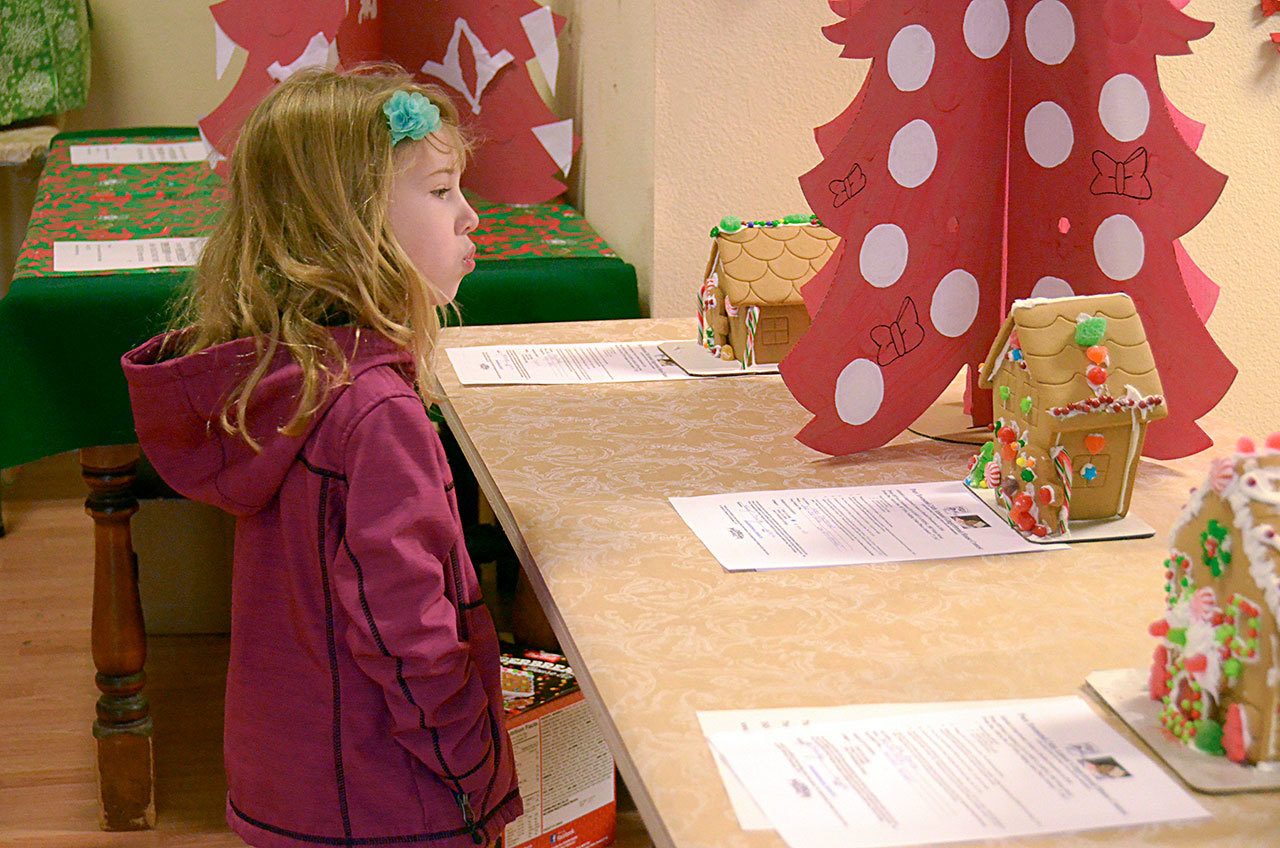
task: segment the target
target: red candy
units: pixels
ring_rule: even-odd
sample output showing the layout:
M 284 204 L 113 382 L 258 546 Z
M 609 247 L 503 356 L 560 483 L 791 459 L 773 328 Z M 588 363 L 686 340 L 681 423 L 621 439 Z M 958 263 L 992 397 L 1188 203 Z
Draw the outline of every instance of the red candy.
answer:
M 1247 751 L 1245 743 L 1245 719 L 1240 704 L 1233 704 L 1228 707 L 1226 719 L 1224 725 L 1222 742 L 1227 758 L 1234 762 L 1245 762 Z
M 1000 429 L 997 435 L 1000 441 L 1004 443 L 1011 443 L 1015 441 L 1016 437 L 1016 433 L 1011 427 L 1005 426 Z
M 1033 531 L 1037 523 L 1035 518 L 1028 512 L 1022 512 L 1015 515 L 1015 520 L 1019 528 L 1025 532 L 1029 532 Z
M 1107 361 L 1108 355 L 1108 349 L 1102 345 L 1095 345 L 1087 348 L 1086 355 L 1090 361 L 1098 365 L 1102 365 Z
M 1035 536 L 1040 537 L 1044 537 L 1048 535 L 1048 527 L 1043 524 L 1036 524 L 1032 531 Z
M 1148 684 L 1151 700 L 1159 701 L 1169 694 L 1168 679 L 1165 669 L 1168 659 L 1166 648 L 1162 645 L 1156 648 L 1153 654 Z
M 1169 632 L 1169 625 L 1166 619 L 1160 619 L 1149 625 L 1148 631 L 1151 636 L 1159 638 L 1163 638 Z
M 1253 440 L 1248 437 L 1241 437 L 1237 443 L 1236 449 L 1237 453 L 1254 453 L 1256 450 L 1256 446 Z
M 1206 670 L 1207 666 L 1207 659 L 1202 653 L 1187 657 L 1184 661 L 1184 666 L 1187 671 L 1194 673 L 1200 673 Z
M 1031 496 L 1025 493 L 1020 493 L 1014 498 L 1012 512 L 1022 513 L 1027 512 L 1031 509 L 1033 502 Z
M 1037 500 L 1043 505 L 1048 505 L 1053 503 L 1054 497 L 1054 493 L 1052 488 L 1046 485 L 1047 486 L 1041 486 L 1037 492 Z
M 1092 385 L 1099 386 L 1105 383 L 1108 377 L 1106 369 L 1098 365 L 1091 365 L 1086 371 L 1086 377 Z
M 1268 436 L 1265 443 L 1267 448 L 1271 450 L 1280 450 L 1280 432 L 1273 433 Z

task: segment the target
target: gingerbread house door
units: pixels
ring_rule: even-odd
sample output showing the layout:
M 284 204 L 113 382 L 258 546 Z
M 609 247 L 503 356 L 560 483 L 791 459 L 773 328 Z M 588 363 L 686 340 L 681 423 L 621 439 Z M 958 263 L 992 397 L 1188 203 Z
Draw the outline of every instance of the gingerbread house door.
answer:
M 783 359 L 810 324 L 807 312 L 803 306 L 792 306 L 766 306 L 761 308 L 755 346 L 757 363 L 776 363 Z

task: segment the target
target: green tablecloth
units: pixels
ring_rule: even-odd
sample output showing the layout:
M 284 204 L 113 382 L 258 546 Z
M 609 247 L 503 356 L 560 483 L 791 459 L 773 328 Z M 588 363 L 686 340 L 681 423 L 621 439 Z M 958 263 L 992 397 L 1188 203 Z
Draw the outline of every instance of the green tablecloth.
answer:
M 8 295 L 0 300 L 0 468 L 75 448 L 132 442 L 136 440 L 119 358 L 127 350 L 164 328 L 169 304 L 190 270 L 171 268 L 93 273 L 57 273 L 52 270 L 53 241 L 204 235 L 217 210 L 222 187 L 203 163 L 71 166 L 69 144 L 192 140 L 198 137 L 191 128 L 150 129 L 61 134 L 55 141 L 40 184 L 27 236 Z M 563 203 L 518 207 L 477 203 L 482 222 L 476 234 L 478 268 L 464 280 L 457 299 L 464 323 L 483 324 L 629 318 L 640 316 L 634 268 L 617 257 L 579 214 Z

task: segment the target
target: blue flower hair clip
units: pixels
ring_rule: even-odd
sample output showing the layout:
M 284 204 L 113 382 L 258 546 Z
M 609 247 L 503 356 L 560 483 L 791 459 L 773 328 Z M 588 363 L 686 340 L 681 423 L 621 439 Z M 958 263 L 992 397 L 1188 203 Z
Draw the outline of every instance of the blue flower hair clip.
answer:
M 440 109 L 420 92 L 395 91 L 383 106 L 383 111 L 386 116 L 393 146 L 406 138 L 420 140 L 440 127 Z

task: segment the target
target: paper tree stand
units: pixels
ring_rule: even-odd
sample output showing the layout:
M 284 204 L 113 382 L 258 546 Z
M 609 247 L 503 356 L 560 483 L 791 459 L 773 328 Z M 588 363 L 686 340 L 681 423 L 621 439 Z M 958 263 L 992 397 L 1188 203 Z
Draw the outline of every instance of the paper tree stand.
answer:
M 535 60 L 552 94 L 556 87 L 559 58 L 557 40 L 566 20 L 535 0 L 498 0 L 482 4 L 460 0 L 437 0 L 429 3 L 406 0 L 225 0 L 212 6 L 217 46 L 217 76 L 221 77 L 237 47 L 247 53 L 242 73 L 227 98 L 199 123 L 203 137 L 219 158 L 229 156 L 238 130 L 250 111 L 276 84 L 306 66 L 350 66 L 369 61 L 392 61 L 415 73 L 420 80 L 437 84 L 449 93 L 480 146 L 464 176 L 463 185 L 490 201 L 509 203 L 539 203 L 563 194 L 565 187 L 555 174 L 567 175 L 580 139 L 574 135 L 572 119 L 560 120 L 550 110 L 535 85 L 528 65 Z
M 790 391 L 815 416 L 797 438 L 820 451 L 842 455 L 883 445 L 903 431 L 934 401 L 962 367 L 981 362 L 1014 298 L 1127 292 L 1143 318 L 1165 389 L 1170 417 L 1151 425 L 1143 454 L 1165 459 L 1197 452 L 1212 443 L 1195 422 L 1218 403 L 1236 372 L 1204 327 L 1218 292 L 1177 242 L 1211 210 L 1226 181 L 1194 154 L 1202 128 L 1167 104 L 1157 78 L 1156 56 L 1186 54 L 1213 26 L 1192 20 L 1169 0 L 1132 0 L 1067 4 L 1056 0 L 832 0 L 842 20 L 823 30 L 846 57 L 873 59 L 864 86 L 844 113 L 815 132 L 824 161 L 800 181 L 813 211 L 843 238 L 841 251 L 803 291 L 814 323 L 780 368 Z

